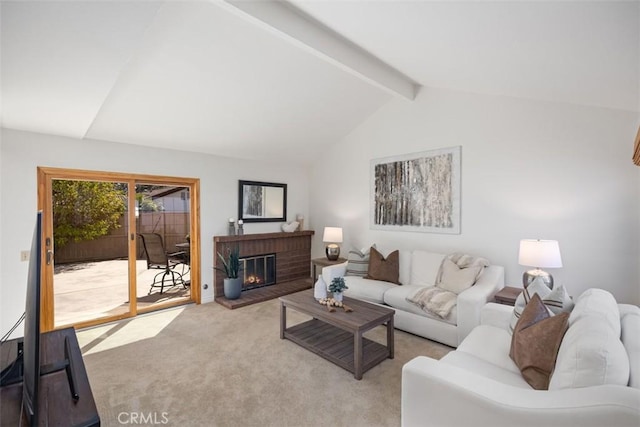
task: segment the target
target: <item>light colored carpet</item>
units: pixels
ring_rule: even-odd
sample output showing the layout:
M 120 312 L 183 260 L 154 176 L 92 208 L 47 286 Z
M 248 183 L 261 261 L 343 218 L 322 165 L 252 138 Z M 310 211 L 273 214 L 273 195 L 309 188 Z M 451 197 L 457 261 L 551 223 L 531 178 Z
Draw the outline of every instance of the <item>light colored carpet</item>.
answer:
M 231 311 L 217 304 L 192 305 L 138 318 L 133 320 L 82 331 L 78 334 L 96 403 L 104 426 L 120 426 L 124 423 L 133 424 L 133 417 L 147 425 L 157 424 L 182 426 L 400 426 L 401 369 L 406 362 L 419 355 L 440 358 L 450 351 L 449 347 L 400 331 L 395 330 L 395 358 L 386 360 L 365 373 L 362 381 L 355 380 L 352 374 L 291 342 L 279 339 L 279 301 L 272 300 Z M 365 334 L 369 338 L 385 344 L 386 329 L 379 327 Z M 309 318 L 292 310 L 288 310 L 288 326 Z

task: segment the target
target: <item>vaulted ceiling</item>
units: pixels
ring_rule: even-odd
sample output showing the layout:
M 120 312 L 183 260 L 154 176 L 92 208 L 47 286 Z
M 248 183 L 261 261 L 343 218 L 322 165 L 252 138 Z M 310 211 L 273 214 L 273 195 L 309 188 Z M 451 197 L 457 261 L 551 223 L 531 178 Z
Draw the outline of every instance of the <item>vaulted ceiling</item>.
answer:
M 237 157 L 307 161 L 326 146 L 337 142 L 378 109 L 396 97 L 410 103 L 417 92 L 434 87 L 640 112 L 640 2 L 438 1 L 270 1 L 1 1 L 0 67 L 3 127 L 87 139 L 95 139 Z

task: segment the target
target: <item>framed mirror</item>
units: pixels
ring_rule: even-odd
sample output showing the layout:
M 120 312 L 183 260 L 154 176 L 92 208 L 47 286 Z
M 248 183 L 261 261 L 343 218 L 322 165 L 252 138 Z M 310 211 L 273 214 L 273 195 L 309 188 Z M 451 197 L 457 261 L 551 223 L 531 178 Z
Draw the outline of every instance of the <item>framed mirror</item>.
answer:
M 259 222 L 286 222 L 287 193 L 287 184 L 239 180 L 239 198 L 238 219 L 243 220 L 244 223 Z

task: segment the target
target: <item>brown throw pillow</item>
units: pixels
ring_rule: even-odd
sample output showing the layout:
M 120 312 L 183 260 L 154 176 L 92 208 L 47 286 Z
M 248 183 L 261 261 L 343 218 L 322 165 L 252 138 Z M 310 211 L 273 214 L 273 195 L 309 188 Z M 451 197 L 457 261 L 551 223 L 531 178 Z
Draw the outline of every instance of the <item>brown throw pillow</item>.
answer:
M 384 256 L 373 247 L 371 247 L 370 254 L 368 272 L 365 278 L 368 279 L 385 281 L 399 284 L 399 251 L 397 250 L 389 254 L 385 260 Z
M 558 350 L 568 326 L 569 313 L 564 312 L 552 317 L 539 296 L 535 294 L 524 309 L 514 329 L 511 345 L 510 356 L 519 368 L 524 379 L 536 390 L 548 390 L 550 378 L 555 366 Z

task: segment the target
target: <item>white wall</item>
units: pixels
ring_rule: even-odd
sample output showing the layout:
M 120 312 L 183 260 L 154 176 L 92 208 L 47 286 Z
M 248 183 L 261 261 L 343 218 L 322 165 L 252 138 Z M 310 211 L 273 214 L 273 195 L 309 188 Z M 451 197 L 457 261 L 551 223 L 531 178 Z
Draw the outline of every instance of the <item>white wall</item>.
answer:
M 24 311 L 27 268 L 28 263 L 20 261 L 20 250 L 30 249 L 37 204 L 36 167 L 41 166 L 199 178 L 201 194 L 201 248 L 202 284 L 209 284 L 208 290 L 202 290 L 202 302 L 213 301 L 213 235 L 225 235 L 229 217 L 237 218 L 238 179 L 284 183 L 288 184 L 288 221 L 294 220 L 297 213 L 308 217 L 308 171 L 298 164 L 270 163 L 240 160 L 187 152 L 158 149 L 99 141 L 82 140 L 2 129 L 0 159 L 0 237 L 0 322 L 0 333 L 4 334 Z M 280 231 L 281 223 L 244 224 L 245 233 Z
M 519 240 L 525 238 L 555 239 L 559 241 L 564 267 L 550 270 L 558 282 L 566 286 L 570 294 L 577 295 L 591 286 L 609 289 L 620 302 L 640 304 L 640 207 L 639 203 L 640 169 L 631 162 L 634 137 L 639 123 L 637 113 L 432 89 L 424 89 L 414 101 L 394 100 L 375 113 L 340 143 L 327 149 L 312 171 L 310 211 L 314 214 L 309 227 L 318 231 L 314 237 L 314 256 L 322 256 L 321 231 L 325 225 L 344 227 L 343 256 L 351 246 L 362 247 L 375 243 L 386 247 L 423 248 L 444 253 L 459 251 L 486 256 L 494 263 L 505 266 L 507 284 L 519 286 L 524 268 L 517 263 Z M 462 145 L 462 176 L 461 235 L 379 231 L 369 229 L 369 159 L 453 146 Z

